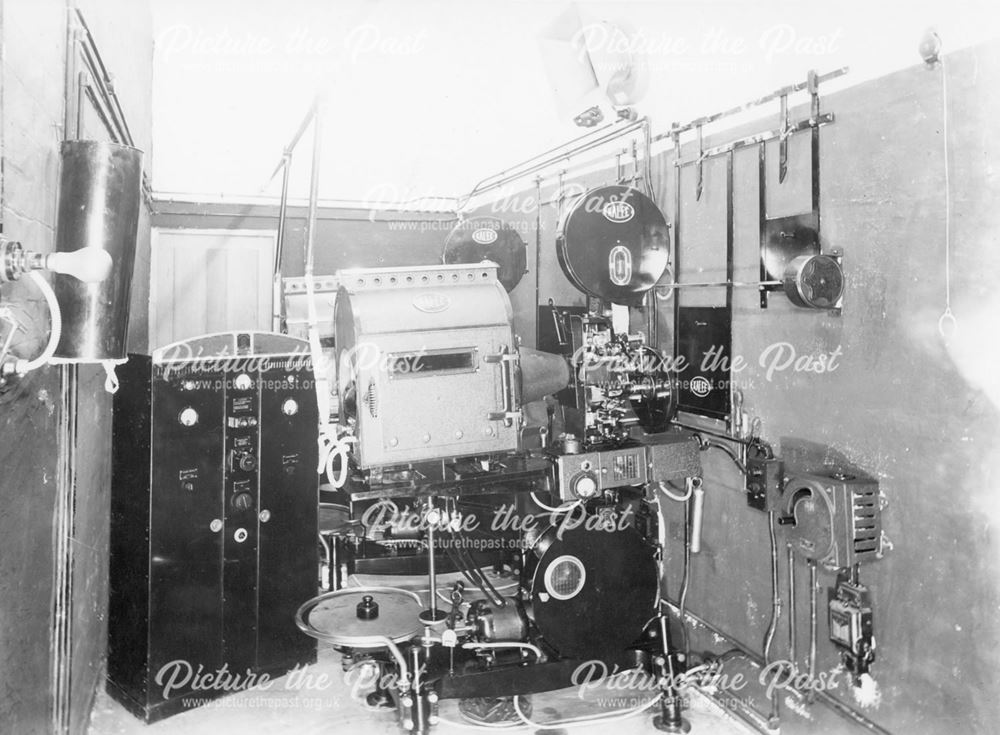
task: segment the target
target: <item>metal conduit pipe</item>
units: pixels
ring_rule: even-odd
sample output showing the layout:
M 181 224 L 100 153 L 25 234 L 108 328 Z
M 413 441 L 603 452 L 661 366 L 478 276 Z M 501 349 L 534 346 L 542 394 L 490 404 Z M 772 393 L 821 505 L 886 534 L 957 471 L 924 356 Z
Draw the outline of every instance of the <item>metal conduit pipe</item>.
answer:
M 487 184 L 479 183 L 461 200 L 458 209 L 462 209 L 476 196 L 496 189 L 510 182 L 539 172 L 558 162 L 586 152 L 605 144 L 623 135 L 640 130 L 642 121 L 637 121 L 619 129 L 612 131 L 601 137 L 587 142 L 577 147 L 547 158 L 521 171 L 515 171 L 498 178 L 494 175 L 495 180 Z
M 493 186 L 503 180 L 521 176 L 517 169 L 533 164 L 540 160 L 554 155 L 567 148 L 582 144 L 586 140 L 606 133 L 618 125 L 622 121 L 615 121 L 585 133 L 578 137 L 530 157 L 509 168 L 485 177 L 478 182 L 470 192 L 469 196 L 479 193 L 483 187 Z
M 891 735 L 891 733 L 869 719 L 853 708 L 826 692 L 816 692 L 816 700 L 828 706 L 834 711 L 852 722 L 878 735 Z M 763 658 L 730 634 L 723 631 L 691 611 L 685 611 L 684 615 L 726 641 L 743 654 L 752 664 L 761 669 L 764 667 Z M 679 604 L 663 597 L 662 602 L 679 613 Z M 801 699 L 804 695 L 796 689 L 787 689 L 788 693 Z

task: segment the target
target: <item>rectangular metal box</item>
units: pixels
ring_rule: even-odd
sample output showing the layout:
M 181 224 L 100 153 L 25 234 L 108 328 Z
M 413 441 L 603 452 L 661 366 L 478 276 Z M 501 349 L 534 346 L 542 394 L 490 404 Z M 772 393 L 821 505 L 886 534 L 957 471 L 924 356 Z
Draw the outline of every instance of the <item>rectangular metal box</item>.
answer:
M 485 262 L 477 265 L 456 265 L 340 271 L 336 274 L 341 284 L 335 309 L 338 389 L 343 422 L 352 420 L 357 441 L 352 453 L 362 469 L 470 455 L 513 451 L 518 447 L 519 411 L 519 358 L 512 327 L 510 300 L 497 277 L 497 265 Z
M 153 357 L 134 355 L 119 370 L 121 386 L 114 399 L 108 641 L 108 692 L 148 723 L 227 692 L 212 688 L 203 691 L 188 672 L 279 675 L 296 665 L 315 661 L 315 642 L 297 629 L 293 618 L 298 606 L 316 593 L 318 568 L 317 535 L 317 408 L 307 342 L 285 336 L 262 333 L 226 333 L 194 339 L 159 350 Z

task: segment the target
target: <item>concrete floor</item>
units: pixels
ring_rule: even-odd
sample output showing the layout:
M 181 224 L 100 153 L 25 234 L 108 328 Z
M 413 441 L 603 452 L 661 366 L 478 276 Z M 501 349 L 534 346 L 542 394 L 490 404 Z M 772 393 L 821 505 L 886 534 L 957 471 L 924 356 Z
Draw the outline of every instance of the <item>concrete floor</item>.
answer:
M 99 692 L 92 714 L 89 735 L 275 735 L 282 733 L 305 735 L 360 733 L 367 735 L 397 735 L 401 733 L 393 710 L 372 710 L 352 693 L 343 676 L 338 653 L 321 650 L 319 661 L 306 670 L 312 675 L 328 674 L 332 685 L 313 691 L 286 687 L 287 677 L 275 681 L 267 691 L 248 691 L 229 695 L 196 709 L 147 726 L 130 714 L 104 691 Z M 617 709 L 623 695 L 627 701 L 633 699 L 629 693 L 608 691 L 606 703 L 599 702 L 602 693 L 593 693 L 588 702 L 580 702 L 575 689 L 531 695 L 531 718 L 539 727 L 502 728 L 506 731 L 527 733 L 544 729 L 554 735 L 560 722 L 582 716 L 606 716 Z M 734 719 L 715 703 L 697 692 L 689 692 L 690 707 L 684 712 L 696 735 L 756 735 L 754 731 Z M 654 708 L 622 720 L 586 725 L 573 725 L 572 732 L 601 733 L 613 728 L 621 732 L 650 734 L 660 733 L 652 726 Z M 440 735 L 448 735 L 485 730 L 463 722 L 455 701 L 443 701 L 441 709 L 442 722 L 432 730 Z
M 340 653 L 321 643 L 317 661 L 295 680 L 287 676 L 274 681 L 265 689 L 239 692 L 212 701 L 200 707 L 149 725 L 134 717 L 103 690 L 98 693 L 92 713 L 89 735 L 276 735 L 280 733 L 303 735 L 363 732 L 367 735 L 397 735 L 401 732 L 393 710 L 371 709 L 364 701 L 364 691 L 353 691 L 342 670 Z M 566 732 L 601 733 L 614 729 L 630 733 L 659 733 L 652 724 L 656 706 L 621 720 L 568 727 L 561 723 L 580 717 L 608 716 L 640 706 L 650 698 L 649 692 L 608 689 L 588 692 L 584 702 L 576 688 L 530 695 L 532 727 L 501 728 L 513 732 Z M 686 694 L 690 705 L 684 715 L 692 723 L 692 732 L 707 735 L 752 735 L 756 733 L 698 691 L 690 690 Z M 441 735 L 498 729 L 477 727 L 464 721 L 455 701 L 442 701 L 440 711 L 442 722 L 432 730 Z M 397 577 L 395 586 L 410 586 Z M 381 580 L 362 580 L 367 585 Z

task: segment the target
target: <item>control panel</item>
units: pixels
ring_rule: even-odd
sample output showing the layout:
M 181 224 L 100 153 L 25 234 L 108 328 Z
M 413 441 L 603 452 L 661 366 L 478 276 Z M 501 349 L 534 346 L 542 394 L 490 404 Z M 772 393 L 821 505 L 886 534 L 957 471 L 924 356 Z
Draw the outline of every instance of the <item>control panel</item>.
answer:
M 646 449 L 642 446 L 610 450 L 561 455 L 556 458 L 557 485 L 560 489 L 561 500 L 585 500 L 595 497 L 607 489 L 645 484 L 647 480 Z
M 746 463 L 746 476 L 745 485 L 748 506 L 763 512 L 781 511 L 782 494 L 784 487 L 784 465 L 781 459 L 774 457 L 770 446 L 762 443 L 754 443 L 747 446 Z

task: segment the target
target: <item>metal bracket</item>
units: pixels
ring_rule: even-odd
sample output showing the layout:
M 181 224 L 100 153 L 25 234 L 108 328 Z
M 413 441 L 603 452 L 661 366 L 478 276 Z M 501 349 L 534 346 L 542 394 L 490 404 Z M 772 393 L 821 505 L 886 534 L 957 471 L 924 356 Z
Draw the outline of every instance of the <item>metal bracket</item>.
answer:
M 703 126 L 699 124 L 696 128 L 698 148 L 698 158 L 696 163 L 697 169 L 696 201 L 700 201 L 703 191 L 703 164 L 705 159 L 705 155 L 703 143 Z
M 880 539 L 879 550 L 876 557 L 880 559 L 885 556 L 886 552 L 894 550 L 894 544 L 884 530 L 882 529 Z
M 788 161 L 788 140 L 790 136 L 789 128 L 788 105 L 787 93 L 780 96 L 780 119 L 779 123 L 780 127 L 779 140 L 779 183 L 783 183 L 787 175 Z

